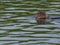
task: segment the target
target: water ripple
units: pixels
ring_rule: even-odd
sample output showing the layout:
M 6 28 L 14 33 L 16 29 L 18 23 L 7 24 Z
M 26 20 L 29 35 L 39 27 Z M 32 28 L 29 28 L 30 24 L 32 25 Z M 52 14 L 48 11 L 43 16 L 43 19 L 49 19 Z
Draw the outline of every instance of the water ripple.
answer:
M 53 17 L 59 17 L 60 15 L 60 5 L 58 4 L 60 4 L 59 0 L 47 0 L 49 1 L 45 0 L 34 0 L 36 1 L 32 0 L 27 0 L 29 1 L 25 0 L 1 0 L 0 3 L 1 1 L 0 6 L 1 4 L 0 11 L 0 45 L 60 45 L 60 20 L 59 22 L 60 18 L 59 20 L 54 19 L 56 20 L 52 21 L 48 20 L 52 23 L 54 24 L 52 25 L 53 24 L 39 25 L 35 24 L 37 23 L 35 19 L 35 15 L 37 11 L 46 11 L 47 12 L 50 17 L 51 15 L 51 19 Z

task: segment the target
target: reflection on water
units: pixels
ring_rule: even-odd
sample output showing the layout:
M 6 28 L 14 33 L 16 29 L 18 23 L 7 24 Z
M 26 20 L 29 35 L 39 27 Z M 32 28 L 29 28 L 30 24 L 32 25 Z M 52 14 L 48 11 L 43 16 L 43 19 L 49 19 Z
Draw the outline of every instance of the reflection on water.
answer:
M 47 0 L 49 1 L 45 0 L 39 0 L 41 1 L 37 0 L 33 1 L 35 0 L 28 0 L 30 1 L 24 0 L 1 0 L 0 3 L 0 45 L 60 45 L 60 20 L 59 22 L 60 19 L 53 19 L 53 20 L 50 18 L 54 17 L 52 18 L 59 17 L 60 17 L 60 1 L 59 3 L 60 0 Z M 37 25 L 36 23 L 35 16 L 34 16 L 37 11 L 40 11 L 38 10 L 42 10 L 47 12 L 50 16 L 51 17 L 47 20 L 51 23 L 55 25 L 48 24 L 44 25 Z

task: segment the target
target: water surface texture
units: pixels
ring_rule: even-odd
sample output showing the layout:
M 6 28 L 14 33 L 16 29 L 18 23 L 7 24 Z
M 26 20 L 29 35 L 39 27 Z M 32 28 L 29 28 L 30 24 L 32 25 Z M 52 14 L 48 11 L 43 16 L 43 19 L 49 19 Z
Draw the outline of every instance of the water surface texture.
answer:
M 36 22 L 35 17 L 35 13 L 40 10 L 41 11 L 46 11 L 50 17 L 51 16 L 55 17 L 58 16 L 59 18 L 60 14 L 60 0 L 0 0 L 0 45 L 60 45 L 60 19 L 56 20 L 58 19 L 54 19 L 54 20 L 50 22 L 54 24 L 53 25 L 49 24 L 43 25 L 37 25 Z

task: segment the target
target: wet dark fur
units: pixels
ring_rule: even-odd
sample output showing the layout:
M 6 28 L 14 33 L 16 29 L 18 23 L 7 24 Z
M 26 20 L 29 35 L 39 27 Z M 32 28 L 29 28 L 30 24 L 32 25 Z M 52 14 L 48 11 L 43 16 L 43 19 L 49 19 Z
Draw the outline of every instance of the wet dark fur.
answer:
M 46 13 L 44 12 L 41 12 L 37 13 L 37 15 L 38 17 L 36 17 L 37 23 L 38 24 L 46 24 Z M 39 17 L 42 16 L 40 17 L 44 16 L 44 18 L 37 18 Z

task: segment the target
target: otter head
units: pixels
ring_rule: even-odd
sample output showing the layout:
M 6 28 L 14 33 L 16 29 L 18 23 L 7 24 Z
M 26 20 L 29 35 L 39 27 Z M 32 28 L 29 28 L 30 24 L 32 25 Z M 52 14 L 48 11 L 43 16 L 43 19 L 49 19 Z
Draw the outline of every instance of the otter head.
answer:
M 36 18 L 40 19 L 40 18 L 44 19 L 43 18 L 47 19 L 48 18 L 48 14 L 45 12 L 39 12 L 36 14 Z
M 48 14 L 45 12 L 39 12 L 37 13 L 36 14 L 36 20 L 38 24 L 46 24 L 46 19 L 48 18 Z

